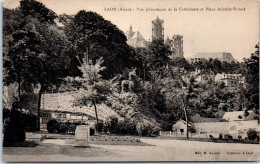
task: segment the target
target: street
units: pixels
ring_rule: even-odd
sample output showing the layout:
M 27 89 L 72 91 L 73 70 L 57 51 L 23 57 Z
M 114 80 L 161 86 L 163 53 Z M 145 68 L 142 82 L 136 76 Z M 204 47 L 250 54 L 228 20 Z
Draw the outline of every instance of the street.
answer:
M 259 160 L 260 153 L 259 152 L 259 145 L 255 144 L 220 143 L 204 142 L 180 140 L 163 140 L 142 138 L 141 141 L 152 145 L 154 146 L 136 146 L 114 145 L 101 145 L 91 144 L 91 148 L 76 148 L 72 145 L 68 143 L 59 141 L 54 144 L 50 142 L 46 141 L 35 147 L 28 148 L 24 147 L 3 147 L 3 157 L 4 161 L 9 162 L 21 161 L 28 162 L 42 162 L 61 161 L 65 162 L 86 161 L 125 161 L 254 161 Z

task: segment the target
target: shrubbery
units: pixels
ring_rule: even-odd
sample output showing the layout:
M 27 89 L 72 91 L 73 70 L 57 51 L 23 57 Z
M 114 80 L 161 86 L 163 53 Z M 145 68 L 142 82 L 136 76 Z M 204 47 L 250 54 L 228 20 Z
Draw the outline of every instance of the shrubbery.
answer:
M 18 115 L 22 118 L 22 122 L 25 130 L 27 132 L 33 132 L 37 130 L 37 116 L 32 114 L 23 113 L 19 113 L 21 112 L 17 110 L 12 110 L 12 111 L 8 109 L 5 109 L 4 107 L 3 112 L 3 121 L 8 118 L 12 117 L 14 115 Z
M 118 123 L 116 129 L 115 127 L 115 132 L 118 134 L 123 134 L 136 135 L 137 133 L 135 123 L 129 120 L 120 120 Z
M 54 119 L 47 121 L 47 131 L 50 133 L 75 133 L 75 132 L 77 125 L 86 125 L 83 123 L 77 122 L 73 123 L 65 122 L 67 123 L 59 122 L 58 121 Z M 90 128 L 90 135 L 94 135 L 95 131 L 93 128 Z
M 95 134 L 95 130 L 92 128 L 90 128 L 90 136 L 93 136 Z
M 25 130 L 21 115 L 22 114 L 18 111 L 12 110 L 14 111 L 11 111 L 9 116 L 8 117 L 4 119 L 4 126 L 3 130 L 4 136 L 4 143 L 10 143 L 21 142 L 25 141 Z
M 220 140 L 223 139 L 223 135 L 221 134 L 219 134 L 219 138 Z
M 48 121 L 47 124 L 47 131 L 50 133 L 54 133 L 58 131 L 58 124 L 57 126 L 58 122 L 57 121 L 53 119 L 53 120 Z
M 224 139 L 233 139 L 232 135 L 228 134 L 225 134 L 224 137 Z
M 137 131 L 139 135 L 144 136 L 149 136 L 158 135 L 159 129 L 152 125 L 148 123 L 139 123 L 137 126 Z
M 249 129 L 247 132 L 247 136 L 249 140 L 255 140 L 257 137 L 257 132 L 253 129 Z
M 22 114 L 22 117 L 26 133 L 27 132 L 33 132 L 37 130 L 37 116 L 32 114 Z

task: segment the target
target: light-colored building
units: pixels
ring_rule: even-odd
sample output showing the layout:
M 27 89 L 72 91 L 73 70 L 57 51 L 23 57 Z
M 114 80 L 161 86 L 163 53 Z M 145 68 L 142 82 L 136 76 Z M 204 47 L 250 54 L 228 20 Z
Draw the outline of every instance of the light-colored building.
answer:
M 72 112 L 55 111 L 50 111 L 44 110 L 46 111 L 42 111 L 41 116 L 41 123 L 47 123 L 50 119 L 54 119 L 60 122 L 72 122 L 70 123 L 77 122 L 86 123 L 90 120 L 95 120 L 95 118 L 94 118 L 82 113 Z
M 215 74 L 213 72 L 207 73 L 203 73 L 199 70 L 194 70 L 196 71 L 190 72 L 190 73 L 186 75 L 182 75 L 182 79 L 187 83 L 189 83 L 189 80 L 193 77 L 197 83 L 206 83 L 210 81 L 215 82 Z
M 92 119 L 94 120 L 96 118 L 96 114 L 93 106 L 90 104 L 87 106 L 84 105 L 80 106 L 75 106 L 74 103 L 76 98 L 82 95 L 79 91 L 73 91 L 71 92 L 51 93 L 42 94 L 41 105 L 41 111 L 53 111 L 53 113 L 57 113 L 57 115 L 60 113 L 71 113 L 70 116 L 71 119 L 76 119 L 81 118 L 82 114 L 84 116 L 88 116 L 89 120 Z M 118 117 L 119 119 L 123 118 L 121 116 L 109 107 L 102 103 L 101 104 L 97 104 L 98 112 L 98 116 L 99 120 L 104 121 L 110 116 L 112 115 Z M 65 117 L 64 114 L 61 114 L 62 117 Z M 66 117 L 69 116 L 70 115 L 66 115 Z M 76 114 L 74 116 L 73 112 L 74 113 Z
M 225 115 L 224 113 L 223 118 L 227 120 L 228 121 L 241 121 L 245 119 L 245 115 L 243 114 L 246 112 L 242 111 L 234 111 L 232 112 L 225 112 Z
M 236 87 L 241 86 L 245 87 L 245 77 L 244 77 L 240 74 L 226 74 L 224 73 L 220 74 L 218 73 L 215 77 L 215 82 L 224 82 L 226 86 L 231 87 Z
M 139 31 L 134 31 L 132 30 L 132 26 L 130 26 L 130 28 L 126 33 L 127 40 L 127 44 L 135 48 L 144 48 L 148 46 L 148 43 L 144 38 Z
M 209 137 L 209 135 L 211 135 L 216 138 L 220 137 L 219 136 L 219 134 L 226 135 L 224 134 L 229 134 L 234 138 L 238 138 L 238 136 L 241 136 L 243 138 L 247 137 L 247 132 L 249 129 L 253 129 L 257 131 L 259 131 L 259 127 L 258 120 L 251 120 L 247 121 L 240 121 L 222 122 L 207 122 L 193 123 L 195 128 L 196 128 L 196 133 L 199 134 L 206 134 L 205 136 Z
M 258 120 L 246 120 L 244 115 L 244 111 L 237 111 L 233 112 L 226 112 L 223 116 L 222 118 L 208 118 L 202 117 L 199 115 L 192 116 L 190 121 L 193 122 L 189 124 L 189 128 L 195 129 L 195 133 L 189 135 L 194 138 L 209 138 L 210 135 L 216 138 L 218 138 L 221 133 L 224 137 L 224 135 L 227 134 L 231 135 L 234 138 L 238 138 L 239 135 L 243 138 L 247 137 L 247 132 L 249 129 L 253 129 L 257 131 L 258 133 L 260 130 Z M 186 134 L 186 122 L 182 120 L 176 122 L 172 127 L 173 132 L 177 132 L 176 135 L 178 137 Z M 249 113 L 253 113 L 250 110 Z
M 172 127 L 173 132 L 176 133 L 177 136 L 186 136 L 187 132 L 187 124 L 184 120 L 180 120 L 176 122 Z M 188 127 L 191 128 L 191 124 L 188 123 Z
M 164 41 L 164 20 L 159 19 L 158 15 L 156 19 L 152 21 L 152 41 L 159 40 Z
M 166 40 L 165 39 L 165 44 L 169 46 L 172 52 L 172 55 L 169 57 L 172 59 L 177 57 L 180 58 L 184 58 L 183 45 L 183 36 L 179 35 L 175 35 L 174 33 L 174 36 L 170 40 L 168 36 Z
M 235 62 L 235 59 L 233 57 L 231 53 L 225 52 L 198 52 L 197 54 L 196 52 L 195 59 L 194 57 L 195 61 L 206 60 L 213 59 L 217 59 L 221 61 L 234 62 Z

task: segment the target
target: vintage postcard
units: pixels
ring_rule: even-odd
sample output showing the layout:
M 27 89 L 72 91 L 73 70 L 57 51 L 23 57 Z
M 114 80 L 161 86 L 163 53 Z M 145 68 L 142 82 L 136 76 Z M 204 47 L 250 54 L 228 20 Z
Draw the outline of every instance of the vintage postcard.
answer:
M 259 118 L 259 0 L 142 0 L 3 0 L 3 30 L 2 77 L 3 151 L 2 160 L 6 162 L 132 162 L 217 161 L 256 161 L 260 159 L 259 135 L 260 131 Z

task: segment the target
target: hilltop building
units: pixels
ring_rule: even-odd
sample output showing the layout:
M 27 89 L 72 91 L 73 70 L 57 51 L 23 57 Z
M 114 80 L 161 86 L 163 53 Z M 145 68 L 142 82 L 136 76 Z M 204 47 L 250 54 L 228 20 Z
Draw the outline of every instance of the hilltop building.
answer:
M 206 60 L 213 59 L 217 59 L 221 61 L 231 62 L 235 62 L 235 59 L 233 57 L 231 53 L 223 52 L 198 52 L 200 53 L 196 53 L 195 57 L 195 61 Z
M 242 76 L 242 74 L 226 74 L 224 73 L 220 74 L 218 73 L 215 77 L 215 82 L 224 82 L 226 86 L 231 87 L 236 87 L 240 86 L 245 87 L 245 77 Z
M 159 19 L 157 15 L 157 19 L 153 20 L 152 23 L 152 41 L 159 40 L 165 41 L 164 40 L 164 20 Z
M 215 82 L 215 74 L 212 72 L 204 73 L 200 71 L 202 70 L 197 69 L 196 70 L 191 72 L 188 74 L 186 74 L 182 75 L 182 79 L 187 83 L 189 83 L 191 77 L 194 77 L 196 82 L 199 83 L 205 83 L 203 84 L 210 82 L 208 81 Z
M 175 35 L 174 33 L 174 36 L 170 40 L 168 36 L 165 42 L 166 45 L 170 45 L 169 46 L 172 52 L 172 56 L 169 58 L 173 58 L 171 59 L 178 57 L 178 58 L 182 58 L 184 57 L 183 46 L 183 36 L 179 35 Z
M 144 38 L 139 31 L 134 31 L 132 30 L 132 26 L 130 26 L 130 28 L 126 33 L 127 40 L 127 44 L 135 48 L 143 48 L 148 46 L 148 43 Z

